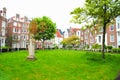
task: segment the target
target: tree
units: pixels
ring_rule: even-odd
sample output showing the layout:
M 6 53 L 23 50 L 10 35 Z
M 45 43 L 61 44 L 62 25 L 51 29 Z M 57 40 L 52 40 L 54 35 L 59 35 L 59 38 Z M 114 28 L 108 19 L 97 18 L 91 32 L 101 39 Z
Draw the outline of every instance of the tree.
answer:
M 48 17 L 44 16 L 41 18 L 35 18 L 31 21 L 29 30 L 31 31 L 29 32 L 33 34 L 33 38 L 37 40 L 41 40 L 43 44 L 42 47 L 44 50 L 44 41 L 47 40 L 51 40 L 49 39 L 54 38 L 54 35 L 56 31 L 56 24 Z
M 76 44 L 80 43 L 79 42 L 79 40 L 78 36 L 74 35 L 70 36 L 72 37 L 67 38 L 62 41 L 62 44 L 66 46 L 67 45 L 72 45 L 73 48 Z
M 106 28 L 109 23 L 113 22 L 116 17 L 120 15 L 120 0 L 86 0 L 85 6 L 83 8 L 79 8 L 73 9 L 75 10 L 70 13 L 73 14 L 74 14 L 73 19 L 72 21 L 78 23 L 87 22 L 85 23 L 89 22 L 93 25 L 95 26 L 90 26 L 93 27 L 99 27 L 95 25 L 103 26 L 102 27 L 103 29 L 103 33 L 102 48 L 102 58 L 105 58 L 105 49 L 104 51 L 105 47 L 105 38 Z

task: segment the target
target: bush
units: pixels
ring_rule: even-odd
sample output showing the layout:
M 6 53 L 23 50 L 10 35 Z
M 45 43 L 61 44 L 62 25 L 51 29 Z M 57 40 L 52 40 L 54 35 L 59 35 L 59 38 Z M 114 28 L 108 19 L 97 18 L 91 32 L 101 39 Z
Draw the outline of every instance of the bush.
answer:
M 113 48 L 113 50 L 112 48 L 113 52 L 118 52 L 119 53 L 120 52 L 120 48 Z
M 91 48 L 96 49 L 101 49 L 101 45 L 97 44 L 95 44 L 91 46 L 93 47 Z
M 68 45 L 67 47 L 68 49 L 72 49 L 73 46 L 72 45 Z
M 58 46 L 54 46 L 54 49 L 58 49 Z
M 88 49 L 89 47 L 89 45 L 87 45 L 86 44 L 85 49 Z
M 107 46 L 107 49 L 111 50 L 112 48 L 112 46 Z

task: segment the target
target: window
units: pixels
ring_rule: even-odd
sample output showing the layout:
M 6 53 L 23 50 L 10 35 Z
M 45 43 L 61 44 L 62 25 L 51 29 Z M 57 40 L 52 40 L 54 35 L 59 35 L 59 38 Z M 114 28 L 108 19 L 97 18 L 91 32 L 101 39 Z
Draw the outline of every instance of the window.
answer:
M 120 32 L 118 32 L 118 36 L 120 36 Z
M 18 33 L 20 33 L 20 29 L 18 29 Z
M 15 32 L 15 28 L 13 28 L 13 32 Z
M 4 43 L 4 39 L 2 39 L 2 43 Z
M 26 35 L 26 39 L 28 40 L 28 35 Z
M 110 27 L 110 31 L 114 31 L 114 25 L 113 25 L 111 26 Z
M 110 35 L 110 42 L 114 42 L 114 35 L 112 35 L 114 34 Z
M 19 21 L 19 18 L 16 18 L 17 21 Z
M 20 40 L 20 36 L 18 34 L 18 40 Z
M 13 40 L 16 40 L 18 38 L 17 35 L 13 35 Z
M 17 28 L 13 28 L 13 32 L 18 32 L 18 29 Z
M 118 29 L 120 29 L 120 24 L 118 22 Z
M 26 29 L 24 29 L 24 32 L 26 32 Z
M 2 27 L 6 27 L 6 22 L 4 21 L 2 21 Z
M 17 26 L 17 23 L 15 22 L 12 24 L 15 26 Z
M 101 41 L 101 36 L 98 36 L 99 44 Z
M 26 27 L 26 24 L 23 23 L 22 26 L 25 27 Z
M 17 29 L 15 27 L 15 32 L 17 32 Z
M 78 31 L 78 35 L 79 37 L 79 33 Z
M 24 39 L 26 39 L 26 36 L 24 34 Z

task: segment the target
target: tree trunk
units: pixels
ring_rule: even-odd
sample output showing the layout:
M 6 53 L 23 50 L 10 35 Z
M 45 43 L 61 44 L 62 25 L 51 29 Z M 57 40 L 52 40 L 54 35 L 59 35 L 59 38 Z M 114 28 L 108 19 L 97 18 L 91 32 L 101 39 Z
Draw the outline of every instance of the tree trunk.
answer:
M 106 27 L 106 23 L 104 23 L 103 28 L 103 34 L 102 47 L 102 58 L 105 59 L 105 39 Z
M 42 47 L 43 51 L 45 48 L 44 44 L 45 40 L 43 38 Z

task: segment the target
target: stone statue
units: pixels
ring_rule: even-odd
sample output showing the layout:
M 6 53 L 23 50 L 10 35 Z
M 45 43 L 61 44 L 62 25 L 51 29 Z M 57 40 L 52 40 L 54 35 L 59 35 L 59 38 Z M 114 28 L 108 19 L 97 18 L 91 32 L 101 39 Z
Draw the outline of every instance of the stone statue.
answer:
M 31 35 L 30 38 L 28 46 L 28 50 L 29 54 L 27 58 L 28 59 L 32 60 L 36 60 L 35 55 L 34 57 L 35 53 L 35 41 L 32 37 Z

